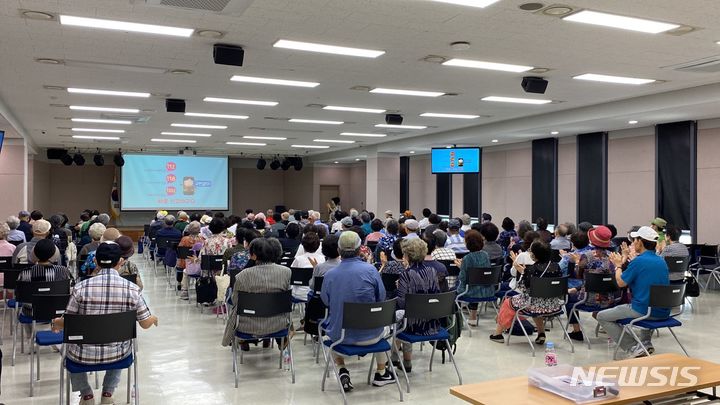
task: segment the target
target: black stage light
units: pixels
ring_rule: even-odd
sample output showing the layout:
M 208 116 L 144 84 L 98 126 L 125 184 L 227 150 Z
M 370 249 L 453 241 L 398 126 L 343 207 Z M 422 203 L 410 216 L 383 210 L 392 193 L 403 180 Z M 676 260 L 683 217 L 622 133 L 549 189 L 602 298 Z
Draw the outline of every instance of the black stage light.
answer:
M 121 153 L 119 151 L 113 158 L 114 163 L 117 167 L 121 167 L 124 166 L 125 161 Z
M 261 158 L 259 159 L 258 160 L 256 166 L 258 170 L 263 170 L 266 166 L 267 163 L 265 159 Z
M 103 166 L 104 164 L 104 158 L 102 154 L 98 153 L 94 155 L 93 160 L 96 166 Z
M 303 159 L 300 157 L 294 157 L 293 160 L 293 165 L 296 171 L 300 171 L 303 167 Z
M 270 165 L 270 168 L 273 170 L 277 170 L 279 169 L 281 165 L 280 161 L 276 158 L 274 158 Z
M 74 157 L 73 155 L 73 160 L 76 165 L 79 166 L 83 166 L 85 163 L 85 159 L 82 154 L 78 153 L 75 153 Z
M 60 159 L 64 165 L 68 166 L 72 165 L 73 161 L 73 157 L 66 153 L 60 158 Z
M 283 171 L 287 171 L 291 166 L 291 162 L 290 162 L 289 158 L 285 157 L 282 162 L 281 165 L 281 167 Z

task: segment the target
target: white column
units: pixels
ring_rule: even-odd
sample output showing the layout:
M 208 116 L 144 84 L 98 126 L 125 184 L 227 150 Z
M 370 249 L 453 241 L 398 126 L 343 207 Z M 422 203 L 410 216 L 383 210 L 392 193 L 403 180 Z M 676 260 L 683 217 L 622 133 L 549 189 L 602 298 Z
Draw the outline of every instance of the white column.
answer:
M 378 152 L 368 156 L 366 167 L 366 192 L 367 210 L 375 213 L 378 217 L 383 218 L 382 213 L 387 210 L 393 211 L 395 219 L 399 217 L 400 201 L 399 190 L 400 192 L 400 165 L 399 154 Z

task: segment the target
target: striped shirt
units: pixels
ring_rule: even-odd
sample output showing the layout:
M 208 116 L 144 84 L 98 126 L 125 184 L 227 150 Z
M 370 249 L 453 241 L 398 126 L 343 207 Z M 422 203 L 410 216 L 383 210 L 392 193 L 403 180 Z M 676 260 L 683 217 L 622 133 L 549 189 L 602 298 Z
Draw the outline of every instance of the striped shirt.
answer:
M 74 279 L 67 267 L 59 265 L 47 265 L 37 264 L 29 268 L 21 271 L 18 277 L 18 281 L 27 282 L 63 281 L 62 280 Z
M 150 317 L 150 312 L 138 286 L 120 276 L 115 269 L 101 269 L 97 275 L 77 284 L 73 290 L 65 314 L 95 315 L 110 314 L 136 310 L 137 314 L 137 320 L 142 321 Z M 105 364 L 121 360 L 131 354 L 130 340 L 116 343 L 97 345 L 80 345 L 68 344 L 68 357 L 73 361 L 84 364 Z
M 468 251 L 464 241 L 463 237 L 458 234 L 448 234 L 447 240 L 444 248 L 448 248 L 458 253 L 467 253 Z
M 397 295 L 397 306 L 400 310 L 405 308 L 405 296 L 408 294 L 435 294 L 440 292 L 440 288 L 438 282 L 438 276 L 434 268 L 429 265 L 425 262 L 411 265 L 405 272 L 401 273 L 398 280 Z M 436 334 L 440 323 L 436 320 L 416 319 L 408 319 L 408 326 L 407 331 L 414 334 L 427 335 Z

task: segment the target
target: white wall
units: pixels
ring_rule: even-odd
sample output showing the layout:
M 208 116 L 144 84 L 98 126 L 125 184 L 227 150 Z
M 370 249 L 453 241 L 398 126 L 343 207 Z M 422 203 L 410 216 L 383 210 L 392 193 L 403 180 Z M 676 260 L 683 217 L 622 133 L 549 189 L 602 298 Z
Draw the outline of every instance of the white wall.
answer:
M 577 149 L 576 136 L 561 138 L 558 148 L 558 223 L 570 222 L 575 223 L 577 219 Z
M 436 176 L 431 174 L 430 155 L 428 155 L 410 157 L 409 168 L 409 207 L 416 217 L 420 218 L 422 214 L 422 210 L 427 207 L 434 212 L 436 211 Z
M 483 148 L 482 167 L 482 211 L 492 215 L 494 222 L 500 223 L 504 217 L 511 217 L 516 223 L 523 219 L 531 220 L 532 155 L 530 143 L 521 143 L 509 147 Z
M 720 215 L 718 215 L 718 204 L 720 196 L 720 128 L 703 128 L 702 122 L 698 131 L 697 144 L 697 229 L 697 243 L 720 244 Z

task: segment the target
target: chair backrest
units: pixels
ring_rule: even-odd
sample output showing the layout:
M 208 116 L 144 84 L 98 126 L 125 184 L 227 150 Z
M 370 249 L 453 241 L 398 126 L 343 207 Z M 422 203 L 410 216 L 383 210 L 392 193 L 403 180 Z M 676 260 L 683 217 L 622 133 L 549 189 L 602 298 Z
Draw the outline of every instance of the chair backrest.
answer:
M 502 274 L 502 266 L 495 266 L 491 267 L 471 267 L 467 269 L 467 284 L 471 286 L 480 285 L 494 285 L 500 282 Z
M 614 274 L 605 274 L 591 273 L 586 271 L 584 274 L 584 287 L 586 292 L 591 293 L 595 293 L 606 294 L 614 292 L 619 289 Z
M 463 257 L 465 256 L 470 252 L 456 252 L 456 257 L 459 259 L 465 258 Z
M 86 262 L 89 255 L 85 254 L 83 255 L 78 255 L 78 258 L 76 264 L 77 270 L 79 273 L 82 266 Z
M 201 255 L 201 270 L 212 271 L 217 271 L 222 270 L 223 266 L 223 255 Z
M 13 290 L 16 288 L 17 282 L 22 269 L 5 269 L 0 271 L 3 275 L 3 289 L 9 290 Z
M 551 262 L 558 263 L 560 262 L 562 258 L 558 249 L 552 249 L 551 258 Z
M 291 267 L 291 285 L 296 286 L 309 286 L 309 282 L 312 278 L 313 268 L 303 268 Z
M 370 249 L 370 251 L 374 252 L 379 242 L 377 241 L 369 241 L 371 242 L 366 242 L 366 246 Z
M 313 285 L 314 283 L 314 290 L 316 294 L 319 294 L 320 293 L 322 289 L 322 285 L 324 280 L 324 276 L 316 276 L 315 275 Z
M 49 295 L 47 294 L 57 295 L 70 294 L 70 280 L 62 280 L 60 281 L 48 281 L 38 282 L 18 281 L 15 290 L 15 297 L 18 302 L 33 304 L 33 297 L 39 295 Z
M 530 288 L 529 295 L 534 298 L 557 298 L 564 299 L 567 294 L 568 281 L 567 277 L 530 277 Z
M 397 279 L 398 281 L 400 275 L 398 274 L 388 274 L 382 273 L 381 276 L 382 281 L 386 292 L 392 292 L 397 290 Z
M 342 329 L 375 329 L 394 324 L 395 320 L 396 299 L 391 300 L 371 303 L 344 303 Z
M 56 317 L 62 316 L 65 312 L 70 296 L 69 294 L 44 294 L 40 295 L 33 295 L 32 300 L 32 308 L 33 320 L 38 321 L 49 321 Z
M 293 264 L 294 258 L 292 257 L 282 257 L 278 262 L 278 264 L 287 267 L 291 267 L 292 262 Z
M 275 293 L 255 293 L 239 292 L 237 303 L 237 315 L 249 317 L 269 317 L 292 312 L 291 290 Z
M 684 274 L 688 270 L 690 261 L 690 256 L 682 257 L 676 257 L 666 256 L 665 261 L 668 267 L 670 273 L 679 273 Z
M 137 279 L 138 275 L 136 274 L 127 274 L 125 275 L 121 275 L 121 277 L 137 285 Z
M 649 306 L 653 308 L 671 308 L 683 305 L 684 303 L 686 284 L 673 284 L 671 285 L 652 285 L 650 291 Z
M 71 344 L 107 344 L 127 341 L 136 338 L 136 324 L 137 314 L 135 309 L 131 311 L 96 315 L 64 314 L 64 333 L 63 342 Z
M 150 229 L 150 225 L 149 224 L 145 224 L 143 227 L 143 234 L 148 237 Z
M 156 239 L 156 243 L 158 248 L 167 249 L 175 249 L 180 240 L 179 238 L 165 237 L 157 237 Z
M 450 260 L 439 260 L 439 262 L 443 264 L 446 268 L 448 272 L 448 275 L 451 276 L 457 277 L 458 276 L 460 271 L 459 267 L 455 265 L 454 261 Z
M 425 319 L 430 320 L 437 319 L 441 319 L 452 315 L 454 310 L 456 292 L 451 292 L 432 294 L 407 294 L 405 297 L 405 317 L 409 319 Z
M 186 259 L 191 256 L 191 248 L 189 247 L 179 247 L 179 245 L 176 249 L 178 259 Z
M 699 248 L 699 255 L 698 260 L 700 264 L 714 265 L 718 263 L 718 245 L 701 245 Z
M 13 268 L 12 257 L 13 256 L 0 256 L 0 270 L 8 269 L 12 269 Z

